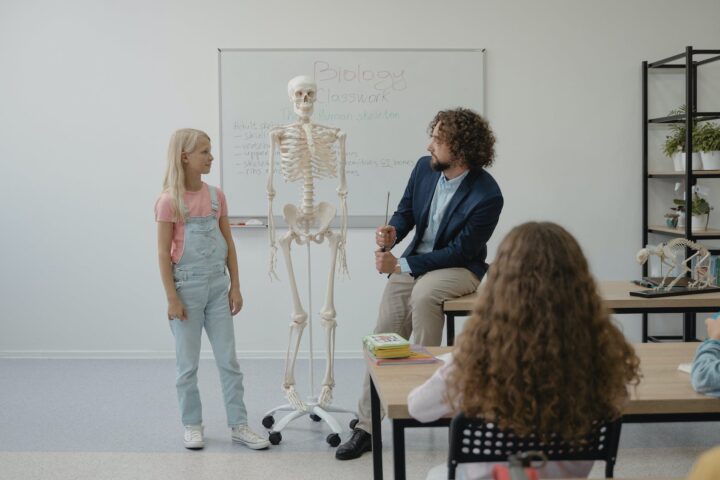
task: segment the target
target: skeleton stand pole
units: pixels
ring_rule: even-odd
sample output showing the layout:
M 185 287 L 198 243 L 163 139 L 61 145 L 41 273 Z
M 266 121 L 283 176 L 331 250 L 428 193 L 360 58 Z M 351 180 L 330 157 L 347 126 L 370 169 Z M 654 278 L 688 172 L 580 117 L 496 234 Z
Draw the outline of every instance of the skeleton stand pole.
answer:
M 308 398 L 312 401 L 316 400 L 313 395 L 314 389 L 314 368 L 313 345 L 313 340 L 312 319 L 314 311 L 312 305 L 312 287 L 311 264 L 311 255 L 310 240 L 307 243 L 307 263 L 308 285 L 308 305 L 309 319 L 308 326 L 309 348 L 309 366 L 310 388 L 310 394 Z

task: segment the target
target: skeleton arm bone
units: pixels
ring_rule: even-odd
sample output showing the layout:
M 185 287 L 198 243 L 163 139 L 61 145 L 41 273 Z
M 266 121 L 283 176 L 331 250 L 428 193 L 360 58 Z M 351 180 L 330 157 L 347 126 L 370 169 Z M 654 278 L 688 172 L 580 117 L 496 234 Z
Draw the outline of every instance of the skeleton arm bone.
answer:
M 337 192 L 340 199 L 341 207 L 341 225 L 339 235 L 338 253 L 339 267 L 341 275 L 349 275 L 347 264 L 346 255 L 347 227 L 348 212 L 347 205 L 347 199 L 348 191 L 346 177 L 346 133 L 342 131 L 338 131 L 337 137 L 339 144 L 339 169 L 338 167 L 339 184 L 337 188 Z
M 275 230 L 272 206 L 273 200 L 276 193 L 273 185 L 274 175 L 274 162 L 276 147 L 279 143 L 281 133 L 279 129 L 273 129 L 270 133 L 270 140 L 271 144 L 269 160 L 269 171 L 266 190 L 268 198 L 268 224 L 270 248 L 270 258 L 269 273 L 270 279 L 279 279 L 276 272 L 277 252 L 277 244 L 275 234 Z

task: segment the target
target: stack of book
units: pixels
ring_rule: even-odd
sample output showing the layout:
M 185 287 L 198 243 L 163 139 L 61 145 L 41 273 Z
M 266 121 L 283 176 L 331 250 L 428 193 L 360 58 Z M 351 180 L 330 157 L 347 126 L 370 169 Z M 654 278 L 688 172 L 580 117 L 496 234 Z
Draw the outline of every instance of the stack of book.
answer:
M 419 345 L 412 345 L 404 338 L 394 333 L 380 334 L 369 335 L 363 338 L 368 358 L 376 365 L 380 366 L 387 365 L 423 364 L 436 362 L 437 360 L 428 350 Z
M 362 338 L 368 352 L 377 358 L 401 358 L 410 356 L 410 343 L 406 339 L 395 333 L 370 334 Z

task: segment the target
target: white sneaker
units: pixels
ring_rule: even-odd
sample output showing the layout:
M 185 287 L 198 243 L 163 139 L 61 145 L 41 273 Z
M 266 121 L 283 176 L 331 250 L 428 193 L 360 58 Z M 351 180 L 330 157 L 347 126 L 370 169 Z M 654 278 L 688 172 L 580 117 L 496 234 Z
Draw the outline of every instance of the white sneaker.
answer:
M 205 445 L 203 435 L 203 426 L 199 425 L 193 425 L 191 426 L 185 426 L 184 439 L 184 444 L 185 448 L 192 449 L 202 449 Z
M 267 439 L 254 432 L 248 425 L 239 425 L 231 428 L 231 437 L 233 442 L 243 444 L 249 448 L 256 450 L 268 448 L 270 443 Z

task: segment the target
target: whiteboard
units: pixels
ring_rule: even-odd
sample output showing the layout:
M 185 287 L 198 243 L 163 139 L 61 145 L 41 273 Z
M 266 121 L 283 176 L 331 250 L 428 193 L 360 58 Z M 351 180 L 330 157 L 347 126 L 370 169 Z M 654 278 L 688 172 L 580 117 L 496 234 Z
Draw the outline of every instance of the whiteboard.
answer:
M 484 49 L 374 49 L 370 50 L 350 49 L 219 49 L 220 146 L 221 186 L 227 197 L 230 217 L 266 218 L 270 142 L 268 136 L 270 128 L 294 123 L 297 119 L 287 93 L 287 82 L 297 75 L 308 75 L 316 80 L 318 95 L 312 119 L 314 123 L 339 128 L 347 133 L 346 169 L 350 226 L 377 226 L 377 219 L 384 219 L 387 193 L 391 192 L 391 214 L 401 197 L 412 169 L 419 157 L 427 154 L 426 148 L 429 142 L 428 125 L 438 111 L 463 106 L 484 113 Z M 286 203 L 300 204 L 302 182 L 286 183 L 281 176 L 276 153 L 274 186 L 277 193 L 272 210 L 276 216 Z M 316 182 L 315 203 L 326 201 L 337 206 L 337 177 Z

